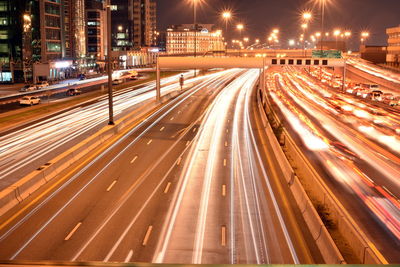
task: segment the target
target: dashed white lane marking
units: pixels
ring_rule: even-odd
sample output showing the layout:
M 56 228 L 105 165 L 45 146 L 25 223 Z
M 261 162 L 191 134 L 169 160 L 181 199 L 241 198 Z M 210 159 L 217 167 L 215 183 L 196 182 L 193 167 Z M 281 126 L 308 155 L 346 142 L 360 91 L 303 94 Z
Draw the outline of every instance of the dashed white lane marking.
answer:
M 73 229 L 65 238 L 64 240 L 67 241 L 71 238 L 78 229 L 82 224 L 80 221 Z
M 149 145 L 154 141 L 152 139 L 148 141 L 147 144 L 148 145 Z
M 225 197 L 226 195 L 226 185 L 222 185 L 222 196 Z
M 132 258 L 133 254 L 133 250 L 130 250 L 127 256 L 128 257 L 126 257 L 124 262 L 126 263 L 130 262 L 130 261 Z
M 105 191 L 110 192 L 112 188 L 113 188 L 117 181 L 118 180 L 114 180 L 107 189 L 107 190 Z
M 131 161 L 130 163 L 132 164 L 133 163 L 138 159 L 138 156 L 135 156 Z
M 222 226 L 221 229 L 221 246 L 225 247 L 226 245 L 226 226 Z
M 143 241 L 142 244 L 144 246 L 148 245 L 147 244 L 152 231 L 153 227 L 151 224 L 148 228 Z
M 227 165 L 227 160 L 225 158 L 223 164 L 225 168 Z
M 165 127 L 162 127 L 160 130 L 160 132 L 164 131 Z
M 164 193 L 165 194 L 167 194 L 168 193 L 171 186 L 171 182 L 168 182 L 168 183 L 165 188 Z
M 182 160 L 182 157 L 179 157 L 176 163 L 177 166 L 179 166 Z

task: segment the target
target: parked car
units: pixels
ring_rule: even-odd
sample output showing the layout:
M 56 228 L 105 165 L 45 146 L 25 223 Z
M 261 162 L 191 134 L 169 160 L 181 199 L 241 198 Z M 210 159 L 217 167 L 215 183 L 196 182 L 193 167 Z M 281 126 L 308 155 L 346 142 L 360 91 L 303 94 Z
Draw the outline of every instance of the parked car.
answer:
M 37 90 L 39 90 L 43 89 L 48 86 L 49 86 L 49 83 L 46 81 L 41 81 L 37 83 L 36 82 L 36 86 Z
M 40 103 L 40 98 L 35 96 L 26 96 L 24 97 L 19 101 L 20 105 L 35 105 Z
M 32 84 L 27 84 L 29 85 L 26 85 L 19 90 L 21 92 L 27 92 L 36 90 L 36 86 Z
M 72 89 L 68 89 L 66 93 L 67 96 L 71 96 L 80 95 L 81 93 L 81 91 L 80 90 L 75 88 L 70 88 Z

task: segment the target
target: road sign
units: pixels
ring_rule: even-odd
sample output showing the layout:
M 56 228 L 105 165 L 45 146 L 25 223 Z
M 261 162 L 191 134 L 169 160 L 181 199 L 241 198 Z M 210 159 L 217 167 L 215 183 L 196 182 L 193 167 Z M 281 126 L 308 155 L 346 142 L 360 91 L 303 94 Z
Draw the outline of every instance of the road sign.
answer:
M 322 50 L 324 51 L 318 50 L 313 50 L 312 53 L 312 57 L 315 58 L 342 58 L 342 52 L 337 50 Z

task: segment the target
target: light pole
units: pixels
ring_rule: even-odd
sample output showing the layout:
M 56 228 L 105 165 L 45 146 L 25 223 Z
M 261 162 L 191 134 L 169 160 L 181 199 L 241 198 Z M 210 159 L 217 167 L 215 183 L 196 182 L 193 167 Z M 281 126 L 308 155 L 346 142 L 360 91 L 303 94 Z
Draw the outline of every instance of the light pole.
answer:
M 231 12 L 227 11 L 226 11 L 222 13 L 222 18 L 224 19 L 225 23 L 225 37 L 227 42 L 226 43 L 226 52 L 227 54 L 228 46 L 228 23 L 232 16 Z
M 321 10 L 321 32 L 324 33 L 325 29 L 325 21 L 324 23 L 325 17 L 325 9 L 326 1 L 328 0 L 317 0 L 320 2 Z M 321 38 L 321 42 L 320 46 L 321 50 L 321 55 L 323 58 L 323 46 L 324 36 L 322 33 Z
M 304 38 L 303 39 L 303 45 L 304 57 L 306 56 L 306 52 L 305 41 L 306 31 L 308 28 L 308 24 L 312 17 L 312 13 L 307 11 L 302 13 L 303 25 L 302 23 L 301 27 L 303 30 L 303 34 Z
M 369 32 L 365 31 L 364 30 L 361 34 L 361 44 L 363 45 L 368 38 L 369 38 L 370 34 Z
M 338 36 L 341 35 L 341 31 L 338 29 L 336 29 L 333 34 L 334 34 L 335 38 L 335 49 L 338 50 Z
M 194 29 L 194 57 L 197 57 L 197 24 L 197 1 L 199 0 L 193 0 L 193 11 Z M 194 70 L 194 77 L 198 76 L 197 75 L 197 72 L 195 68 Z
M 109 111 L 109 125 L 114 125 L 113 106 L 113 90 L 112 77 L 113 69 L 111 56 L 112 46 L 112 39 L 111 41 L 112 36 L 111 15 L 111 0 L 108 0 L 106 10 L 107 8 L 107 52 L 108 74 L 108 89 Z
M 242 32 L 244 28 L 244 25 L 242 24 L 238 24 L 236 28 L 237 28 L 238 31 L 239 29 L 240 36 L 240 40 L 242 40 Z M 239 52 L 239 58 L 241 55 L 241 48 L 238 49 L 240 49 Z

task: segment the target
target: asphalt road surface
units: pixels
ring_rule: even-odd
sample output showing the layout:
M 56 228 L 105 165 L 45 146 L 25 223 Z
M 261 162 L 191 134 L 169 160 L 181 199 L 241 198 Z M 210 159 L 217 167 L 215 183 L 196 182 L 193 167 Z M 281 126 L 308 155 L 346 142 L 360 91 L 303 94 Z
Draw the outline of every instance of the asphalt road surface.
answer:
M 312 239 L 289 192 L 288 186 L 284 184 L 270 148 L 264 136 L 255 100 L 254 86 L 258 78 L 258 71 L 227 70 L 207 76 L 195 86 L 169 102 L 135 127 L 104 152 L 93 155 L 76 167 L 68 170 L 61 176 L 65 181 L 59 185 L 54 181 L 30 198 L 0 220 L 0 259 L 23 260 L 49 260 L 125 262 L 186 263 L 323 263 L 321 256 Z

